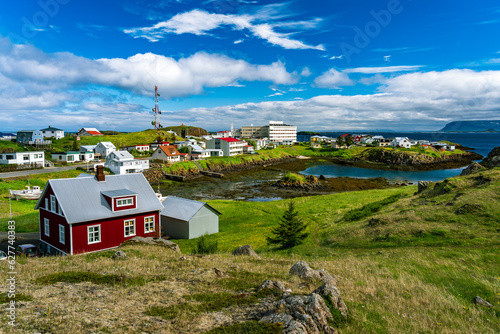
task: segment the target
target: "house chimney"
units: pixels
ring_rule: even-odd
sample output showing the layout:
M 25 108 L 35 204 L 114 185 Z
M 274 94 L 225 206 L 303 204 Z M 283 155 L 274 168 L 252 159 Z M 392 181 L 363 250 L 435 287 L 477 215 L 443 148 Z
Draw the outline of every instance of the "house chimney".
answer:
M 96 177 L 98 182 L 105 181 L 104 168 L 104 167 L 105 166 L 99 165 L 97 167 L 97 172 Z

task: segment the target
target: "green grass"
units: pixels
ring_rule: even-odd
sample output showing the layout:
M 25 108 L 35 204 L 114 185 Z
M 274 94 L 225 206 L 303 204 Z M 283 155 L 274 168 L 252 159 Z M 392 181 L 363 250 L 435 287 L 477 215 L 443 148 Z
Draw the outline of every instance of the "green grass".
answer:
M 25 294 L 19 293 L 15 293 L 15 295 L 11 297 L 6 293 L 1 293 L 0 296 L 0 304 L 4 304 L 9 303 L 12 301 L 15 301 L 16 303 L 22 301 L 31 301 L 34 299 L 30 296 Z
M 272 324 L 264 323 L 256 321 L 249 321 L 228 326 L 218 327 L 208 331 L 204 334 L 277 334 L 282 333 L 283 324 Z
M 108 274 L 101 274 L 92 272 L 72 271 L 66 271 L 42 276 L 34 281 L 39 284 L 50 285 L 59 282 L 73 283 L 90 282 L 96 284 L 98 284 L 132 286 L 142 286 L 149 282 L 153 282 L 165 280 L 165 277 L 161 276 L 145 277 L 144 276 L 128 277 L 124 275 Z

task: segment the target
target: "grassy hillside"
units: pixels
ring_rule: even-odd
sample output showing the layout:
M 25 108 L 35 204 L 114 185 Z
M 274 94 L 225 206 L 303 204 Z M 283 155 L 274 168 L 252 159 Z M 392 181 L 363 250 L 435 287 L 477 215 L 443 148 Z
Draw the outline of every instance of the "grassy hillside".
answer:
M 208 236 L 209 241 L 218 240 L 220 253 L 204 257 L 188 256 L 185 260 L 179 254 L 158 246 L 128 245 L 122 247 L 130 259 L 121 261 L 111 259 L 114 250 L 78 256 L 55 258 L 19 259 L 16 267 L 17 275 L 16 287 L 18 295 L 17 313 L 18 325 L 14 331 L 6 326 L 7 317 L 0 318 L 0 328 L 13 333 L 40 332 L 63 333 L 71 332 L 134 333 L 148 332 L 183 333 L 201 333 L 225 324 L 238 323 L 250 320 L 251 309 L 262 302 L 253 290 L 266 279 L 282 280 L 293 293 L 308 294 L 321 284 L 315 281 L 304 281 L 288 276 L 289 268 L 299 260 L 305 260 L 315 269 L 323 268 L 339 278 L 338 288 L 349 309 L 349 321 L 337 323 L 338 333 L 500 333 L 500 238 L 498 233 L 500 212 L 500 168 L 433 184 L 423 193 L 414 195 L 415 187 L 345 193 L 294 199 L 300 214 L 309 224 L 310 235 L 302 245 L 289 250 L 278 250 L 265 245 L 265 237 L 286 208 L 286 201 L 264 203 L 215 201 L 209 203 L 222 212 L 219 234 Z M 261 260 L 230 256 L 230 252 L 242 244 L 250 244 L 261 254 Z M 184 254 L 190 254 L 196 244 L 196 240 L 177 240 Z M 472 299 L 478 295 L 493 304 L 491 308 L 473 304 Z M 218 268 L 227 274 L 222 276 L 215 276 L 211 268 Z M 7 270 L 2 270 L 0 279 L 7 279 Z M 4 293 L 7 288 L 4 284 L 0 289 Z

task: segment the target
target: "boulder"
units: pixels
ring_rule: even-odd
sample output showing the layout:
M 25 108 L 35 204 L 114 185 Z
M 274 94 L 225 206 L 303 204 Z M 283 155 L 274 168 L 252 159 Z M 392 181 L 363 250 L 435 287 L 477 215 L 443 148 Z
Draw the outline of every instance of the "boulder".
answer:
M 476 162 L 472 162 L 467 168 L 463 169 L 460 175 L 460 176 L 464 176 L 472 174 L 482 170 L 485 170 L 486 168 Z
M 326 333 L 327 334 L 337 334 L 337 331 L 328 324 L 328 320 L 332 318 L 332 314 L 321 296 L 313 292 L 308 296 L 287 296 L 276 303 L 273 310 L 259 320 L 268 323 L 281 323 L 283 326 L 282 333 L 287 334 L 297 334 L 301 333 L 314 334 Z
M 298 262 L 292 266 L 289 272 L 290 275 L 296 275 L 303 279 L 310 279 L 314 278 L 320 280 L 322 277 L 317 271 L 310 268 L 308 264 L 304 261 L 300 261 Z
M 342 299 L 338 290 L 334 284 L 333 285 L 333 280 L 329 282 L 326 282 L 321 286 L 312 292 L 322 296 L 330 300 L 331 305 L 340 311 L 341 315 L 347 318 L 347 311 L 348 311 L 347 307 Z
M 286 290 L 286 288 L 284 284 L 280 281 L 265 280 L 258 288 L 257 291 L 258 292 L 264 289 L 275 290 L 282 291 L 280 292 L 285 292 Z
M 238 256 L 241 255 L 246 255 L 258 258 L 260 258 L 256 252 L 254 251 L 250 245 L 244 245 L 237 248 L 237 249 L 233 251 L 232 255 Z
M 500 146 L 496 147 L 495 147 L 481 163 L 483 165 L 490 169 L 496 167 L 500 167 Z
M 479 296 L 477 296 L 473 298 L 473 303 L 484 306 L 488 307 L 492 307 L 493 305 L 490 303 L 486 301 L 482 298 Z
M 124 260 L 128 259 L 128 257 L 124 251 L 120 250 L 116 251 L 112 257 L 114 259 L 120 260 Z
M 429 182 L 427 181 L 419 181 L 418 184 L 418 188 L 417 193 L 421 193 L 423 191 L 428 188 Z

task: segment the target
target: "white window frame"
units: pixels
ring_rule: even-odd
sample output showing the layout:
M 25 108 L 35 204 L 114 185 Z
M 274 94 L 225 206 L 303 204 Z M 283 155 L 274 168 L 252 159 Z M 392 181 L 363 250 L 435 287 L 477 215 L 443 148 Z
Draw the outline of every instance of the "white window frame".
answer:
M 100 225 L 92 225 L 87 227 L 87 243 L 89 244 L 93 244 L 101 242 L 101 236 L 100 229 Z M 95 240 L 91 241 L 90 240 L 91 232 Z M 97 231 L 93 230 L 92 231 L 90 230 L 95 228 L 97 228 Z M 97 234 L 97 238 L 95 237 Z
M 155 216 L 149 216 L 144 218 L 144 233 L 150 233 L 155 231 Z M 152 223 L 152 228 L 147 225 L 151 225 Z M 151 221 L 148 220 L 152 219 L 151 220 Z
M 48 212 L 49 210 L 49 202 L 48 198 L 45 198 L 45 208 Z
M 65 244 L 65 227 L 63 225 L 59 224 L 58 227 L 59 225 L 59 241 L 61 244 Z
M 50 222 L 48 218 L 44 218 L 44 235 L 50 237 Z
M 50 197 L 50 211 L 55 213 L 56 211 L 57 204 L 56 202 L 56 198 L 55 196 L 51 194 Z
M 134 236 L 136 235 L 135 220 L 136 219 L 127 219 L 129 220 L 124 220 L 124 236 L 127 237 Z
M 134 197 L 128 197 L 124 198 L 120 198 L 116 200 L 116 207 L 120 207 L 127 206 L 135 205 Z M 121 203 L 119 202 L 123 201 L 126 203 Z M 129 199 L 131 203 L 128 203 Z

